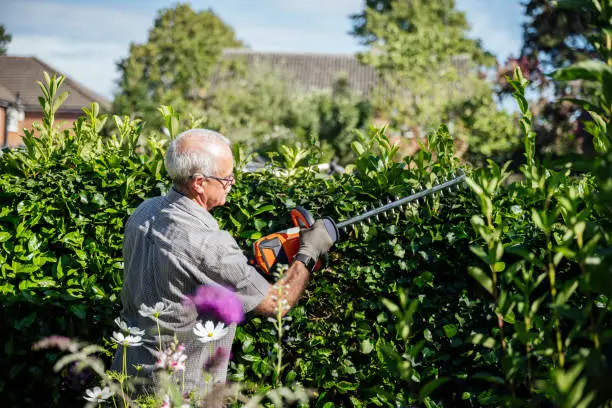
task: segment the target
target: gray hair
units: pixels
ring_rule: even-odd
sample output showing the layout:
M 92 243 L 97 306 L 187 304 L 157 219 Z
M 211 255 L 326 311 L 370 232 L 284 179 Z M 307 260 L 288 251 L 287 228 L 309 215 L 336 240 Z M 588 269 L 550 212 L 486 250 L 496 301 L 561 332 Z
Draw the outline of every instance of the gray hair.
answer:
M 209 129 L 200 129 L 196 128 L 185 131 L 179 134 L 170 144 L 166 152 L 164 163 L 168 174 L 175 185 L 183 185 L 194 173 L 201 173 L 204 175 L 217 175 L 218 169 L 215 156 L 206 149 L 184 149 L 182 139 L 186 136 L 196 136 L 203 144 L 212 143 L 222 143 L 229 146 L 231 143 L 229 139 L 220 133 Z

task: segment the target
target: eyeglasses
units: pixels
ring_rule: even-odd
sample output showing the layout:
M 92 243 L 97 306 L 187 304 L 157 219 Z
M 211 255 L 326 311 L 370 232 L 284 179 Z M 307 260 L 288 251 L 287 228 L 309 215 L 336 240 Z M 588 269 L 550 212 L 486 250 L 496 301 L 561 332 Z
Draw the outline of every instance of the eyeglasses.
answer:
M 208 176 L 201 173 L 196 173 L 192 175 L 191 174 L 190 178 L 193 178 L 197 176 L 201 176 L 205 178 L 208 178 L 213 179 L 219 181 L 222 185 L 224 189 L 228 189 L 234 182 L 235 178 L 233 174 L 226 178 L 223 178 L 215 176 Z

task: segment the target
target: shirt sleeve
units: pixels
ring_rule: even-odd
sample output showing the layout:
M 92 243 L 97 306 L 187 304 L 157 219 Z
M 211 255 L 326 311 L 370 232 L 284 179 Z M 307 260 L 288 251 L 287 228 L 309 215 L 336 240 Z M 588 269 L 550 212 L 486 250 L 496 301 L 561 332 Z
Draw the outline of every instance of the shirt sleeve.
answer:
M 203 258 L 200 268 L 210 279 L 233 290 L 242 302 L 244 312 L 246 313 L 254 309 L 264 299 L 271 285 L 255 268 L 248 264 L 248 260 L 233 237 L 226 231 L 220 230 L 208 235 L 209 239 L 206 244 L 207 248 L 203 252 Z

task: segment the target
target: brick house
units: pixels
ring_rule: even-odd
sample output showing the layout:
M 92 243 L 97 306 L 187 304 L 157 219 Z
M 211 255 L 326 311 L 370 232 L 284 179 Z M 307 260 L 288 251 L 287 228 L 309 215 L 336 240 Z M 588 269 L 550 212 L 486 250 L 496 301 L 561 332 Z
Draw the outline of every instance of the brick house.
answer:
M 43 81 L 43 72 L 46 71 L 50 75 L 56 74 L 64 75 L 45 63 L 34 57 L 0 56 L 0 148 L 22 146 L 23 128 L 31 129 L 34 122 L 40 122 L 42 118 L 42 109 L 37 98 L 43 95 L 36 81 Z M 73 122 L 82 115 L 82 108 L 88 106 L 93 102 L 98 102 L 102 111 L 109 111 L 111 105 L 110 101 L 88 89 L 66 76 L 59 93 L 66 91 L 70 94 L 61 107 L 56 111 L 56 122 L 62 130 L 71 127 Z

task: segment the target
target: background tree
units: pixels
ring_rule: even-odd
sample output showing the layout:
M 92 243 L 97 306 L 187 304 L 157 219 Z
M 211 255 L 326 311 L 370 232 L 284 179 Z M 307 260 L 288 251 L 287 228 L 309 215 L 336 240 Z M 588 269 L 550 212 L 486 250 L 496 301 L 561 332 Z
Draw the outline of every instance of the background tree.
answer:
M 210 76 L 224 48 L 242 46 L 231 27 L 227 26 L 212 10 L 194 11 L 188 4 L 179 4 L 173 8 L 164 9 L 160 11 L 149 34 L 148 41 L 144 44 L 131 44 L 129 55 L 118 64 L 121 75 L 119 82 L 119 91 L 114 101 L 116 112 L 138 116 L 156 124 L 162 124 L 156 109 L 159 104 L 172 105 L 175 109 L 185 113 L 191 112 L 202 104 Z
M 552 71 L 566 67 L 576 62 L 594 58 L 596 51 L 589 40 L 592 36 L 601 31 L 601 24 L 597 23 L 596 12 L 589 5 L 588 1 L 575 1 L 531 0 L 524 2 L 526 21 L 523 26 L 523 45 L 519 58 L 510 58 L 498 68 L 499 91 L 501 96 L 513 92 L 506 79 L 515 67 L 519 66 L 527 79 L 531 81 L 531 89 L 535 94 L 535 102 L 531 105 L 537 119 L 534 124 L 539 154 L 554 157 L 577 153 L 593 154 L 592 137 L 583 130 L 582 122 L 589 119 L 589 115 L 577 106 L 565 101 L 564 98 L 582 98 L 592 94 L 593 88 L 577 81 L 570 83 L 560 82 L 548 76 Z
M 511 116 L 502 112 L 498 113 L 498 108 L 492 101 L 493 90 L 491 84 L 484 80 L 484 73 L 494 65 L 495 58 L 483 49 L 478 41 L 467 37 L 469 27 L 464 13 L 456 10 L 454 0 L 413 1 L 387 0 L 367 0 L 363 13 L 352 16 L 354 24 L 353 34 L 362 40 L 362 44 L 370 46 L 370 50 L 360 55 L 362 61 L 375 67 L 381 75 L 382 85 L 374 102 L 375 108 L 380 115 L 388 118 L 393 126 L 415 129 L 417 135 L 436 127 L 441 122 L 474 122 L 475 118 L 466 117 L 463 111 L 465 103 L 483 102 L 487 114 L 501 122 L 482 130 L 476 137 L 483 139 L 480 143 L 475 143 L 471 151 L 476 153 L 475 159 L 491 152 L 477 150 L 488 145 L 501 146 L 497 139 L 509 140 L 509 145 L 516 145 L 519 139 L 517 133 L 505 134 L 496 133 L 500 129 L 511 129 Z M 466 141 L 470 138 L 465 125 L 456 128 L 467 133 L 454 135 Z M 485 114 L 481 107 L 472 106 L 471 114 Z
M 597 29 L 595 12 L 588 6 L 588 1 L 571 1 L 577 6 L 570 9 L 566 7 L 557 7 L 562 2 L 547 0 L 529 0 L 525 4 L 525 15 L 528 21 L 524 25 L 521 55 L 525 59 L 538 61 L 546 72 L 566 67 L 571 64 L 579 61 L 595 57 L 595 52 L 587 37 L 594 34 Z M 541 70 L 531 69 L 531 79 L 541 86 L 550 84 L 543 75 Z M 563 92 L 563 86 L 559 87 L 557 82 L 551 82 L 557 91 Z
M 10 42 L 12 38 L 12 35 L 6 32 L 4 25 L 0 24 L 0 55 L 5 55 L 7 50 L 7 46 Z

